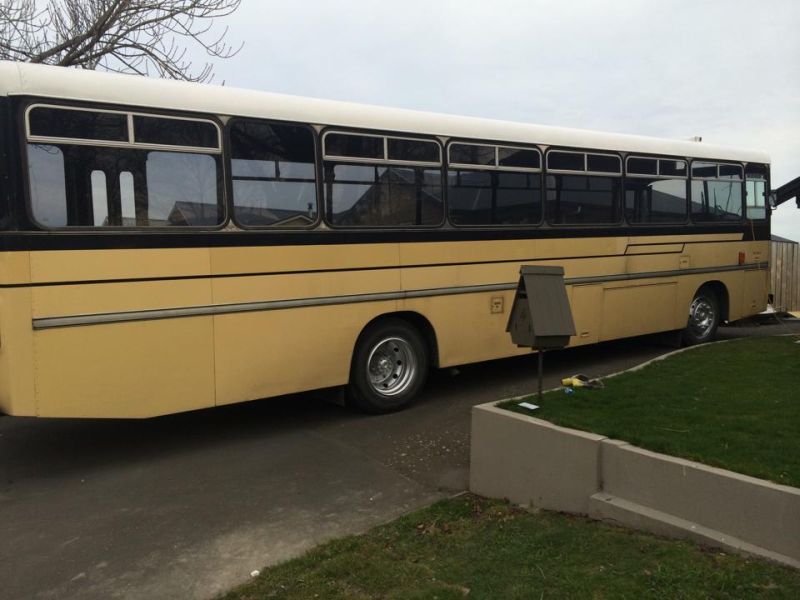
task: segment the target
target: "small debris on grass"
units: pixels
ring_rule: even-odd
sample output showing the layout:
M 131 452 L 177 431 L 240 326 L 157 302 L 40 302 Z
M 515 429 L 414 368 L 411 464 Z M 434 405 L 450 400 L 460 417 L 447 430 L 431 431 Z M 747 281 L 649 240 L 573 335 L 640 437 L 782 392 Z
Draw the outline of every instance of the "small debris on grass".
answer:
M 260 571 L 258 570 L 253 570 L 252 572 L 251 570 L 250 576 L 254 578 L 259 576 L 260 575 Z
M 519 406 L 526 409 L 533 411 L 533 410 L 537 410 L 540 406 L 536 405 L 526 402 L 521 402 L 517 405 Z

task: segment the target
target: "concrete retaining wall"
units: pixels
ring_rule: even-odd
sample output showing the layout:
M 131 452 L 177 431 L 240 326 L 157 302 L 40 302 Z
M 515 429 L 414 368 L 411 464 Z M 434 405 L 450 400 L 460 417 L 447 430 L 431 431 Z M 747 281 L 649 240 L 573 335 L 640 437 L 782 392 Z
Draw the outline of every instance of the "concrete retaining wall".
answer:
M 470 477 L 470 490 L 483 496 L 507 498 L 513 502 L 547 509 L 588 514 L 591 496 L 598 488 L 598 471 L 597 448 L 603 436 L 559 427 L 547 422 L 517 414 L 488 405 L 473 408 Z
M 498 408 L 493 403 L 473 407 L 470 482 L 470 489 L 480 495 L 507 498 L 513 502 L 539 508 L 582 514 L 603 520 L 611 520 L 664 535 L 693 539 L 711 545 L 758 555 L 800 568 L 800 489 L 781 485 L 649 451 L 598 435 L 556 426 L 548 422 Z

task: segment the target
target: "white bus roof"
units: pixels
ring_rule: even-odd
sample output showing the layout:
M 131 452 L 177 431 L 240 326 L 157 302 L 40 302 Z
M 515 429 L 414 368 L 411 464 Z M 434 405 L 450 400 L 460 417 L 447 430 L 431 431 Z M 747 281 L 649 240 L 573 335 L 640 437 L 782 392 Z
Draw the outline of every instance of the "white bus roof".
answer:
M 211 85 L 59 67 L 0 61 L 0 95 L 24 95 L 162 109 L 285 120 L 313 124 L 463 138 L 471 138 L 514 143 L 534 144 L 737 161 L 768 163 L 770 158 L 765 152 L 695 142 L 538 125 L 425 112 L 302 97 Z

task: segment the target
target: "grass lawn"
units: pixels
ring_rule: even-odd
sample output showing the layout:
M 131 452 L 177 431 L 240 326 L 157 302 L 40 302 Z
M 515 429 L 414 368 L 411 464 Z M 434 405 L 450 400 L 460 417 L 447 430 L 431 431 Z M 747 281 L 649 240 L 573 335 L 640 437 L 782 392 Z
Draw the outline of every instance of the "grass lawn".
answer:
M 359 536 L 352 536 L 326 543 L 303 556 L 264 571 L 259 577 L 222 597 L 226 600 L 249 600 L 273 598 L 315 599 L 450 599 L 629 598 L 712 598 L 727 599 L 800 597 L 800 572 L 762 561 L 711 551 L 686 542 L 667 540 L 579 518 L 549 512 L 531 513 L 502 502 L 464 495 L 434 505 Z
M 606 388 L 597 390 L 579 389 L 572 395 L 557 391 L 546 394 L 541 403 L 534 397 L 528 400 L 542 407 L 533 412 L 517 407 L 517 400 L 501 406 L 564 426 L 598 433 L 654 451 L 685 458 L 784 484 L 800 487 L 800 345 L 796 336 L 745 339 L 699 347 L 654 363 L 640 370 L 604 380 Z

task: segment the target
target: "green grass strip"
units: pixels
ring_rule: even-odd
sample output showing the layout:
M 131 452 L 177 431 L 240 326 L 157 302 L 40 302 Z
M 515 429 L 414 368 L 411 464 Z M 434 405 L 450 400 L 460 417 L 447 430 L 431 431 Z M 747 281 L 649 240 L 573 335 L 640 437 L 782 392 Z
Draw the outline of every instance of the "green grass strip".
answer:
M 502 403 L 503 407 L 563 426 L 592 432 L 619 439 L 650 450 L 696 461 L 783 484 L 800 487 L 800 345 L 796 336 L 745 339 L 699 347 L 653 363 L 640 370 L 606 379 L 604 390 L 578 389 L 571 396 L 560 390 L 545 394 L 541 403 L 534 397 L 527 400 L 542 407 L 533 412 L 517 407 L 518 401 Z
M 532 513 L 501 502 L 466 495 L 440 502 L 366 533 L 329 542 L 300 557 L 264 571 L 258 578 L 224 596 L 225 600 L 298 599 L 426 599 L 492 599 L 587 598 L 674 599 L 678 598 L 769 599 L 800 597 L 800 571 L 757 560 L 700 548 L 694 544 L 660 538 L 580 518 L 546 512 Z

